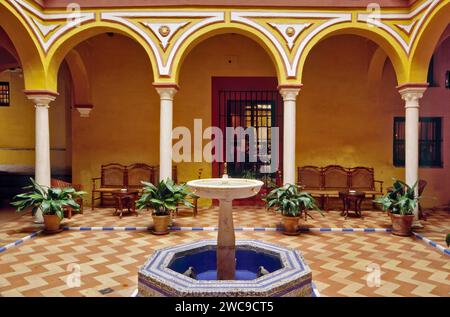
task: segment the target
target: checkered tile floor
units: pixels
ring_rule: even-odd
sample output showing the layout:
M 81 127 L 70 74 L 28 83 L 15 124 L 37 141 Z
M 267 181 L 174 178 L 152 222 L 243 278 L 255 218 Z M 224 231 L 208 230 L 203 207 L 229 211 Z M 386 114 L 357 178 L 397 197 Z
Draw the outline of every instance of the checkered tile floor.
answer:
M 216 238 L 217 231 L 175 231 L 166 236 L 154 236 L 146 231 L 65 231 L 56 235 L 40 234 L 35 238 L 0 253 L 0 296 L 130 296 L 137 287 L 137 270 L 155 249 L 198 240 Z M 386 233 L 362 233 L 311 232 L 292 237 L 285 236 L 278 232 L 236 232 L 237 238 L 259 239 L 299 249 L 312 269 L 314 282 L 322 296 L 450 296 L 450 262 L 448 256 L 413 237 L 402 238 Z M 64 221 L 67 227 L 151 226 L 150 212 L 145 211 L 137 217 L 128 215 L 121 219 L 112 215 L 113 209 L 96 209 Z M 376 211 L 364 211 L 364 218 L 349 218 L 345 221 L 338 211 L 328 211 L 323 219 L 318 213 L 313 220 L 308 220 L 306 227 L 323 228 L 388 228 L 391 222 L 384 213 Z M 260 208 L 236 207 L 234 213 L 236 227 L 276 227 L 279 223 L 279 216 Z M 0 246 L 15 241 L 38 229 L 31 226 L 31 215 L 26 215 L 0 224 Z M 429 215 L 420 234 L 442 245 L 446 233 L 450 231 L 450 218 L 448 212 L 436 211 Z M 217 208 L 202 208 L 195 219 L 188 210 L 181 210 L 174 220 L 174 225 L 184 227 L 208 227 L 217 226 Z M 75 281 L 79 271 L 81 285 L 69 288 L 67 281 Z M 380 276 L 380 285 L 367 284 L 367 278 L 376 284 L 376 275 Z M 107 289 L 113 290 L 106 294 L 99 292 Z

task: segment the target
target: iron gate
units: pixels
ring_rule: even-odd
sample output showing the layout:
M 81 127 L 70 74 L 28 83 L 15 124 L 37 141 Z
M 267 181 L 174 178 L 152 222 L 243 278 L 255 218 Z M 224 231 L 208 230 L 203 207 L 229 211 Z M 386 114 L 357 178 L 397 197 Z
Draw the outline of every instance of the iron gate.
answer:
M 224 133 L 224 138 L 226 138 L 226 127 L 236 128 L 241 127 L 245 129 L 250 127 L 254 127 L 255 137 L 254 143 L 257 149 L 258 158 L 256 162 L 251 161 L 249 146 L 251 143 L 249 139 L 249 135 L 245 135 L 245 140 L 238 140 L 238 138 L 234 138 L 234 147 L 233 160 L 227 162 L 228 174 L 233 177 L 254 178 L 263 180 L 267 186 L 268 182 L 277 183 L 278 172 L 270 173 L 269 167 L 275 157 L 272 137 L 278 137 L 278 170 L 281 170 L 282 159 L 281 155 L 282 151 L 282 130 L 283 106 L 282 99 L 278 91 L 274 90 L 256 91 L 241 91 L 219 90 L 219 126 Z M 272 127 L 278 127 L 279 134 L 272 136 Z M 226 143 L 223 139 L 223 145 L 224 161 L 226 158 Z M 219 163 L 220 176 L 223 174 L 223 163 Z M 238 162 L 238 156 L 245 157 L 244 162 Z

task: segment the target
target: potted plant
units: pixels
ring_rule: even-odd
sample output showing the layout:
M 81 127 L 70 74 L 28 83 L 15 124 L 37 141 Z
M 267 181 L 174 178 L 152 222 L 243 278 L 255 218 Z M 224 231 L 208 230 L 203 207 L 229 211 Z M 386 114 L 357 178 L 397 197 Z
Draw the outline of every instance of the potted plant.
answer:
M 77 191 L 73 188 L 68 187 L 64 188 L 55 188 L 43 186 L 36 183 L 34 179 L 30 178 L 32 184 L 23 188 L 30 191 L 16 195 L 13 202 L 11 204 L 16 207 L 18 212 L 22 211 L 31 206 L 33 215 L 39 208 L 42 212 L 44 220 L 44 227 L 46 232 L 56 232 L 60 231 L 60 224 L 64 217 L 64 208 L 72 208 L 76 211 L 80 210 L 80 205 L 74 200 L 85 194 L 85 192 Z
M 323 216 L 322 212 L 318 207 L 314 198 L 309 193 L 300 191 L 299 190 L 297 185 L 289 184 L 282 187 L 276 188 L 269 192 L 264 199 L 268 208 L 273 208 L 282 215 L 283 219 L 284 230 L 283 233 L 287 235 L 295 235 L 299 234 L 298 225 L 300 217 L 304 214 L 306 220 L 307 217 L 313 218 L 308 212 L 310 210 L 316 210 Z
M 384 211 L 387 211 L 390 216 L 392 223 L 392 234 L 400 236 L 410 236 L 412 231 L 411 229 L 414 218 L 414 211 L 418 203 L 419 197 L 416 195 L 415 190 L 417 182 L 412 187 L 399 180 L 395 180 L 391 190 L 384 196 L 374 200 L 374 202 L 380 205 Z
M 136 202 L 136 207 L 140 210 L 146 208 L 150 208 L 153 210 L 152 215 L 154 225 L 153 234 L 165 234 L 169 233 L 168 227 L 169 227 L 171 211 L 176 210 L 177 206 L 181 203 L 193 209 L 194 205 L 187 200 L 187 196 L 191 195 L 185 184 L 176 184 L 170 179 L 160 181 L 157 185 L 146 182 L 141 182 L 144 186 L 142 195 Z

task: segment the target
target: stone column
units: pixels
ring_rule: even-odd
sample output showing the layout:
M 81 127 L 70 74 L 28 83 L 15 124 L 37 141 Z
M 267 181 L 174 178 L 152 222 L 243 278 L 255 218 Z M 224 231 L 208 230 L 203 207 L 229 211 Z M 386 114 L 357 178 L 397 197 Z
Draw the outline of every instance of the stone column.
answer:
M 35 181 L 40 185 L 50 187 L 51 174 L 50 155 L 49 115 L 48 111 L 50 102 L 54 101 L 58 94 L 56 93 L 45 91 L 24 91 L 30 101 L 31 99 L 35 106 Z M 43 223 L 42 211 L 38 210 L 35 215 L 35 223 Z
M 172 140 L 173 118 L 173 101 L 175 93 L 179 90 L 177 84 L 156 84 L 155 82 L 154 86 L 160 96 L 160 162 L 159 179 L 163 180 L 168 178 L 172 178 Z
M 301 88 L 301 85 L 281 85 L 278 87 L 284 102 L 283 135 L 283 184 L 296 184 L 296 177 L 295 179 L 296 172 L 296 98 Z
M 412 187 L 419 179 L 419 101 L 427 87 L 427 84 L 406 84 L 398 87 L 401 97 L 405 102 L 405 182 Z M 418 208 L 415 209 L 415 222 L 412 226 L 421 226 L 418 220 Z M 418 187 L 416 187 L 416 193 L 418 193 Z

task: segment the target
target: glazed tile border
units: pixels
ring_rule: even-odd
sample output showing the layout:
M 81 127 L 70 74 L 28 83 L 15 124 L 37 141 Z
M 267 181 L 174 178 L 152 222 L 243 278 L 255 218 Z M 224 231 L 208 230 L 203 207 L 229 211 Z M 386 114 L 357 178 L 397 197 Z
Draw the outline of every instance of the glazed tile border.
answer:
M 441 252 L 445 254 L 450 256 L 450 249 L 444 247 L 429 239 L 415 232 L 413 232 L 413 235 L 418 239 L 423 241 L 430 246 L 437 249 Z
M 315 283 L 313 282 L 311 282 L 313 291 L 312 296 L 313 297 L 321 297 L 320 293 Z M 131 295 L 129 296 L 132 297 L 139 297 L 138 294 L 138 289 L 135 289 Z
M 301 228 L 300 232 L 383 232 L 387 233 L 393 230 L 390 228 Z M 150 227 L 64 227 L 64 230 L 97 231 L 141 231 L 150 230 Z M 420 240 L 422 240 L 428 245 L 440 251 L 440 252 L 450 256 L 450 250 L 423 236 L 413 231 L 414 236 Z M 281 231 L 284 229 L 277 227 L 236 227 L 234 231 L 245 231 L 249 232 L 268 231 Z M 170 228 L 170 230 L 175 231 L 217 231 L 218 227 L 181 227 L 175 226 Z
M 315 283 L 313 282 L 311 282 L 313 291 L 312 297 L 321 297 L 320 293 Z
M 300 232 L 391 232 L 392 228 L 302 228 Z M 68 226 L 62 228 L 66 231 L 145 231 L 150 230 L 150 227 L 75 227 L 66 227 Z M 450 249 L 444 247 L 418 233 L 412 232 L 417 239 L 424 241 L 429 246 L 434 248 L 448 256 L 450 256 Z M 10 248 L 19 245 L 28 240 L 34 238 L 44 230 L 40 230 L 16 241 L 0 247 L 0 253 L 4 252 Z M 260 232 L 271 231 L 282 231 L 282 228 L 264 227 L 238 227 L 234 231 Z M 182 227 L 174 226 L 169 229 L 173 231 L 217 231 L 218 227 Z
M 390 232 L 393 230 L 389 228 L 302 228 L 299 232 Z M 151 227 L 64 227 L 63 229 L 66 231 L 146 231 L 151 229 Z M 267 232 L 282 231 L 282 228 L 268 227 L 237 227 L 233 230 L 238 231 L 246 231 L 250 232 L 267 231 Z M 175 226 L 168 228 L 172 231 L 216 231 L 219 229 L 216 227 L 182 227 Z
M 26 241 L 36 237 L 36 236 L 40 234 L 43 230 L 39 230 L 39 231 L 33 233 L 20 239 L 16 241 L 3 246 L 0 246 L 0 253 L 4 252 L 9 249 L 15 246 L 17 246 L 25 242 Z
M 240 239 L 236 241 L 236 246 L 250 246 L 251 248 L 262 249 L 268 252 L 278 254 L 284 266 L 277 275 L 269 274 L 257 280 L 249 281 L 223 281 L 211 283 L 211 281 L 194 281 L 187 277 L 168 268 L 169 264 L 176 252 L 179 254 L 197 248 L 206 248 L 216 245 L 216 239 L 208 239 L 164 248 L 157 251 L 151 256 L 139 271 L 139 282 L 151 287 L 158 284 L 167 285 L 174 289 L 166 289 L 171 295 L 172 291 L 185 293 L 195 289 L 196 292 L 207 293 L 213 295 L 218 291 L 228 290 L 233 292 L 237 289 L 256 289 L 263 292 L 271 292 L 268 289 L 280 283 L 291 283 L 299 278 L 298 273 L 304 274 L 301 277 L 302 280 L 308 276 L 310 281 L 311 270 L 300 251 L 288 248 L 275 244 L 253 239 Z M 157 288 L 159 293 L 162 288 Z

